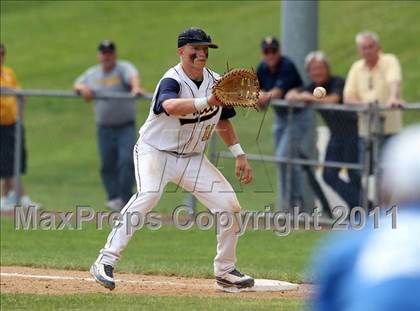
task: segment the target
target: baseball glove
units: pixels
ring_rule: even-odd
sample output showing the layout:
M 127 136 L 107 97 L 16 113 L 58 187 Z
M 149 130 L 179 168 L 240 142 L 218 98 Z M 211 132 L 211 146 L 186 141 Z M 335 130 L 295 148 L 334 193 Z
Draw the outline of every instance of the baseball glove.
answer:
M 227 106 L 231 106 L 252 107 L 257 108 L 257 104 L 259 95 L 260 88 L 257 76 L 253 70 L 245 69 L 232 69 L 216 82 L 212 89 L 212 92 L 216 99 Z

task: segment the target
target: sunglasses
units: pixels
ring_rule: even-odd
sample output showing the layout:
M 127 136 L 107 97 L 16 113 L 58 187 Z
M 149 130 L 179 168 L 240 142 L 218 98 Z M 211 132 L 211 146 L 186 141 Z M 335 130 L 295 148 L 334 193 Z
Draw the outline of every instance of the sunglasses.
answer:
M 267 48 L 269 49 L 264 49 L 263 52 L 265 55 L 270 54 L 276 54 L 278 51 L 278 49 Z

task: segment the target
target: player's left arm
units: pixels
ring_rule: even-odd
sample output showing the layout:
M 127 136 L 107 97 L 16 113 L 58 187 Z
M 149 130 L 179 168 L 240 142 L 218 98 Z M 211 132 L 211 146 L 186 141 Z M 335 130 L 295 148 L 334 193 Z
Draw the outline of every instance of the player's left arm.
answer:
M 234 146 L 239 146 L 239 140 L 232 124 L 229 119 L 219 120 L 219 121 L 216 127 L 219 136 L 228 147 L 232 148 L 238 148 Z M 246 157 L 245 153 L 236 156 L 236 166 L 235 164 L 236 175 L 242 183 L 247 184 L 252 181 L 252 170 L 250 166 Z

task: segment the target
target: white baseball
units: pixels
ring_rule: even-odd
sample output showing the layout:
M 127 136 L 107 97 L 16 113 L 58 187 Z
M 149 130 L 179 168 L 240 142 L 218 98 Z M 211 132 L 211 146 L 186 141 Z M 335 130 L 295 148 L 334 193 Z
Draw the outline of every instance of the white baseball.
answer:
M 325 97 L 327 93 L 325 88 L 323 87 L 316 87 L 313 92 L 313 95 L 317 98 L 321 98 Z

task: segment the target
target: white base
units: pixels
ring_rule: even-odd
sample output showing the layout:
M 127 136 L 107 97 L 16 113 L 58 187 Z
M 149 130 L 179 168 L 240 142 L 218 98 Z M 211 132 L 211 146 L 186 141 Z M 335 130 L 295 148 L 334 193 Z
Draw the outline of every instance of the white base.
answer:
M 235 288 L 225 288 L 221 286 L 217 285 L 215 286 L 220 290 L 231 293 L 246 292 L 265 292 L 282 291 L 297 290 L 299 285 L 283 281 L 264 279 L 255 279 L 255 285 L 250 288 L 239 289 Z

